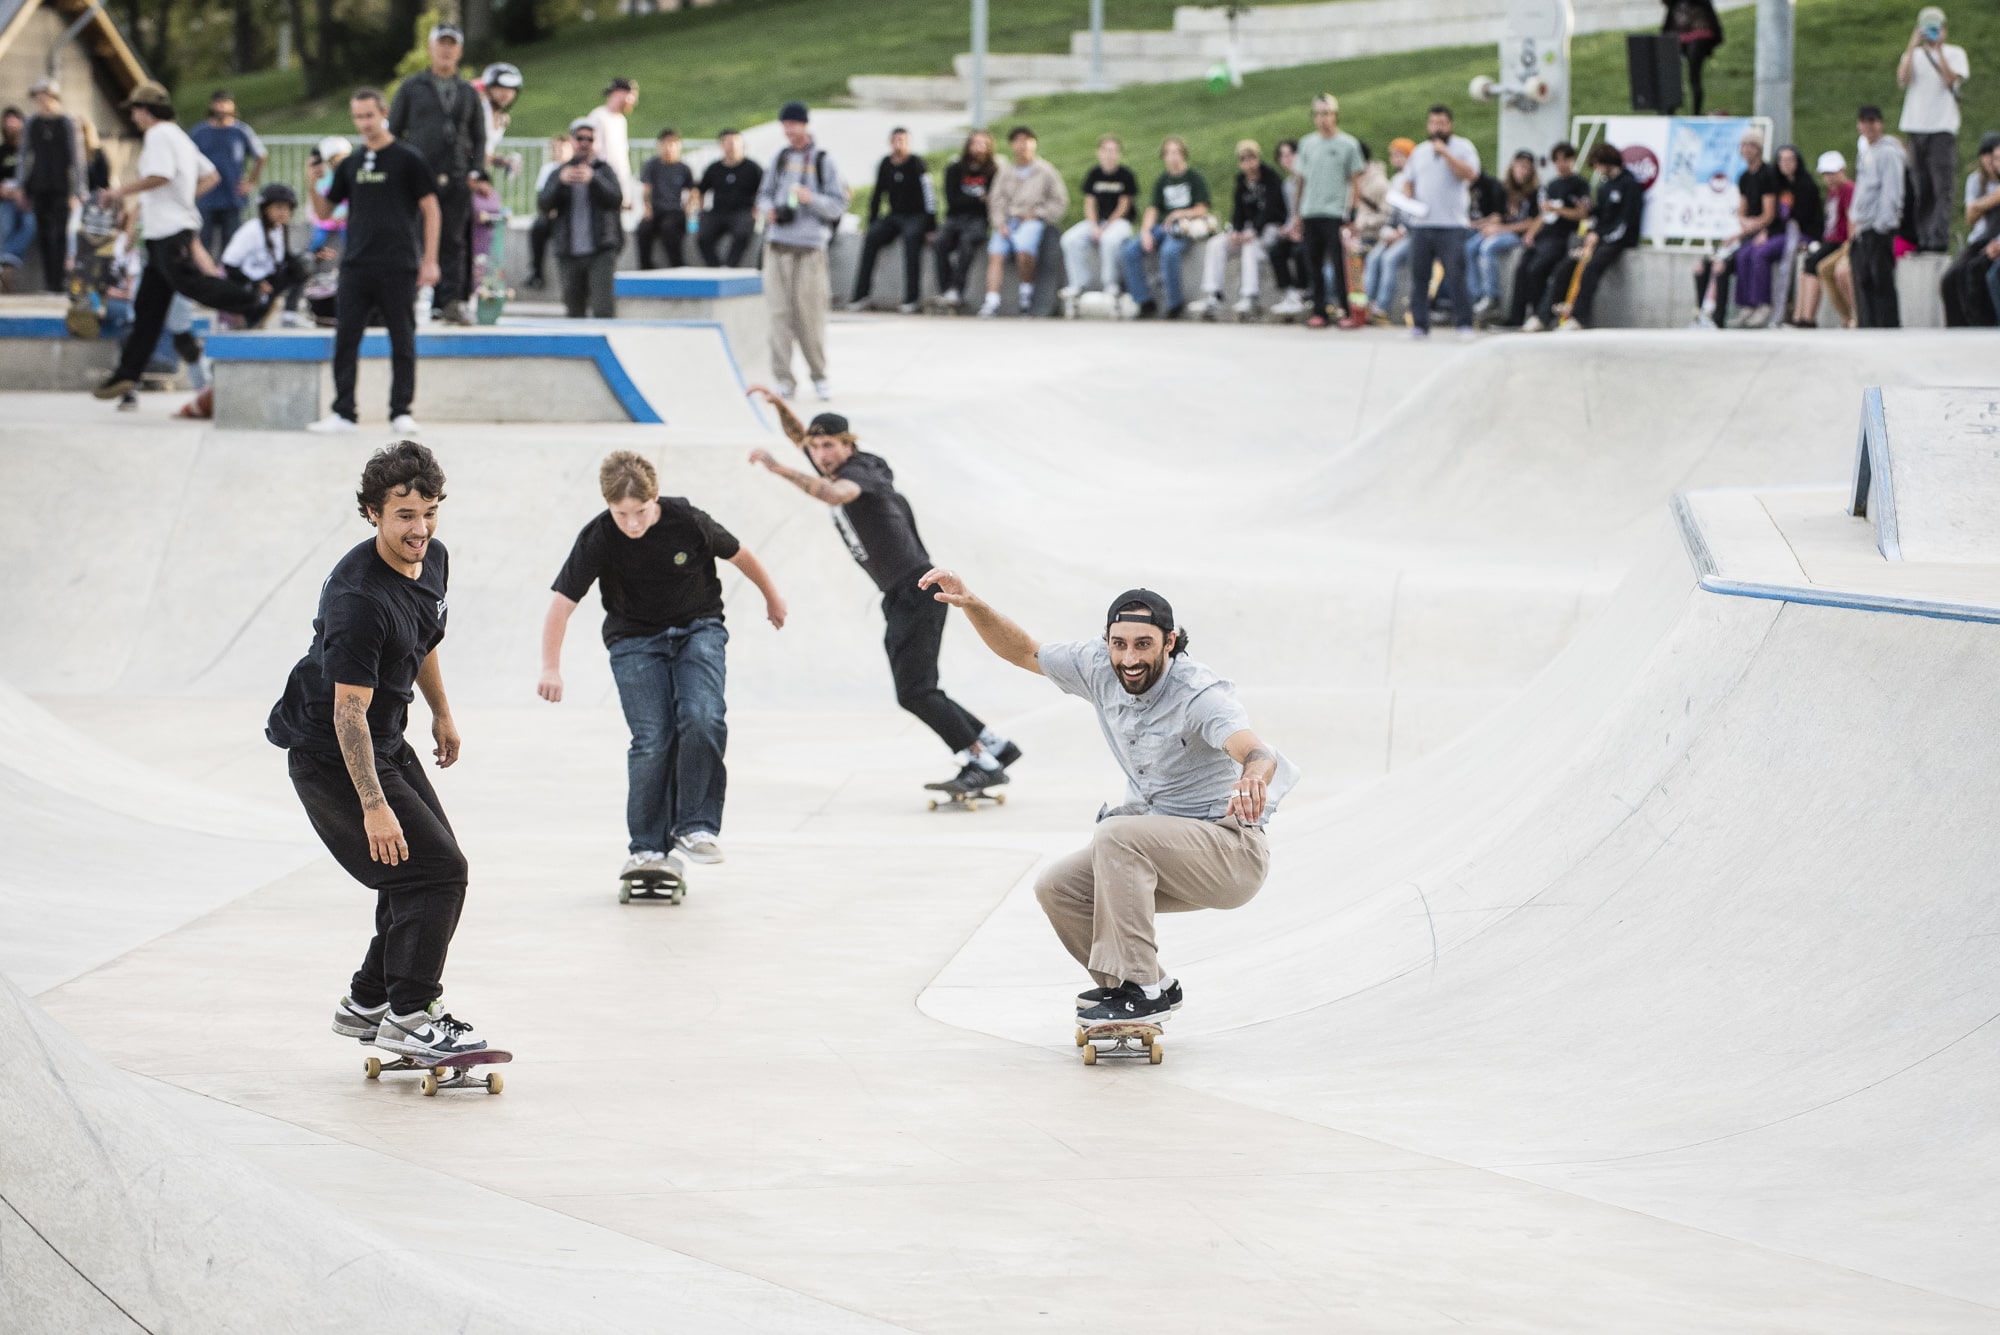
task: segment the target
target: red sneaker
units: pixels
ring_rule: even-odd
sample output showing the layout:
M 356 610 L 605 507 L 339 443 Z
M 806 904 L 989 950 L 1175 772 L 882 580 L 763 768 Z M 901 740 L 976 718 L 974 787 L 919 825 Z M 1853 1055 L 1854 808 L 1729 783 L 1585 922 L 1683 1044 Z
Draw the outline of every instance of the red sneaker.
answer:
M 1369 322 L 1368 316 L 1363 312 L 1351 311 L 1338 322 L 1338 328 L 1345 330 L 1352 330 L 1366 327 Z
M 1313 329 L 1324 329 L 1329 323 L 1323 314 L 1315 313 L 1305 321 L 1307 327 Z

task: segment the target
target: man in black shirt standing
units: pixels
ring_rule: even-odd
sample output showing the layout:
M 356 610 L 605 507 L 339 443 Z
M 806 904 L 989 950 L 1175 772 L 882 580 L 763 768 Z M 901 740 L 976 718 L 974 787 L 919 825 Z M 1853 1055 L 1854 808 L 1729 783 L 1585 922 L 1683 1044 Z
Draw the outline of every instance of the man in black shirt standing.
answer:
M 768 622 L 781 630 L 787 609 L 764 567 L 732 534 L 682 497 L 660 497 L 654 465 L 637 453 L 618 450 L 605 458 L 598 474 L 607 509 L 584 526 L 556 579 L 543 633 L 543 668 L 537 694 L 553 704 L 562 700 L 561 651 L 568 621 L 593 583 L 598 583 L 605 612 L 603 635 L 632 739 L 628 755 L 628 860 L 621 872 L 668 869 L 680 853 L 699 863 L 717 863 L 726 784 L 725 651 L 728 638 L 716 561 L 729 561 L 764 594 Z
M 430 68 L 403 81 L 389 112 L 388 130 L 424 157 L 432 174 L 441 218 L 437 256 L 439 272 L 431 282 L 433 315 L 459 325 L 475 323 L 470 306 L 472 266 L 471 246 L 473 213 L 469 174 L 486 163 L 485 112 L 478 91 L 457 73 L 464 39 L 458 27 L 443 22 L 431 28 L 429 35 Z
M 360 343 L 371 316 L 378 314 L 390 337 L 392 370 L 389 410 L 395 432 L 407 436 L 420 430 L 411 414 L 415 389 L 415 301 L 418 288 L 439 282 L 440 210 L 430 169 L 423 156 L 389 134 L 383 95 L 374 88 L 362 88 L 350 100 L 350 113 L 363 145 L 340 160 L 325 191 L 307 190 L 316 216 L 328 220 L 343 201 L 350 207 L 338 280 L 333 367 L 336 395 L 331 414 L 307 428 L 324 434 L 356 431 L 355 389 Z
M 919 310 L 921 259 L 924 240 L 936 227 L 937 198 L 924 158 L 911 154 L 909 132 L 900 126 L 890 133 L 890 153 L 881 160 L 869 203 L 864 246 L 857 271 L 854 295 L 849 310 L 868 309 L 874 265 L 881 250 L 900 236 L 904 269 L 904 297 L 899 309 L 905 315 Z M 877 219 L 886 204 L 886 215 Z
M 445 478 L 433 455 L 422 446 L 405 440 L 376 451 L 362 472 L 357 501 L 377 535 L 344 554 L 322 586 L 310 649 L 294 668 L 267 722 L 266 739 L 288 751 L 288 772 L 316 833 L 342 868 L 377 894 L 374 937 L 333 1017 L 333 1032 L 420 1062 L 488 1047 L 469 1025 L 443 1012 L 441 975 L 464 903 L 469 869 L 440 803 L 404 733 L 413 692 L 420 689 L 432 714 L 433 755 L 440 769 L 456 763 L 462 745 L 443 686 L 438 651 L 447 620 L 448 555 L 435 537 Z
M 1517 265 L 1508 311 L 1502 327 L 1536 332 L 1546 328 L 1545 310 L 1552 314 L 1553 297 L 1545 298 L 1551 276 L 1567 257 L 1571 243 L 1590 208 L 1590 184 L 1575 170 L 1577 154 L 1574 145 L 1565 142 L 1555 145 L 1549 156 L 1556 175 L 1543 185 L 1540 215 Z
M 656 139 L 657 154 L 641 171 L 643 215 L 636 232 L 639 269 L 652 270 L 653 247 L 656 241 L 663 247 L 667 268 L 685 265 L 684 246 L 687 233 L 688 200 L 694 192 L 693 171 L 681 161 L 682 141 L 676 129 L 663 128 Z
M 962 769 L 952 780 L 929 786 L 968 794 L 1009 781 L 1006 771 L 1022 755 L 1018 746 L 987 727 L 939 688 L 937 662 L 948 609 L 918 586 L 918 578 L 932 566 L 907 500 L 895 487 L 890 466 L 881 457 L 859 450 L 845 417 L 823 412 L 805 426 L 775 392 L 760 384 L 747 391 L 772 406 L 789 438 L 807 453 L 813 472 L 789 469 L 762 448 L 752 451 L 749 459 L 832 508 L 835 526 L 853 557 L 881 591 L 886 628 L 885 643 L 899 705 L 925 723 L 955 752 Z
M 701 177 L 697 191 L 709 200 L 698 227 L 697 244 L 705 264 L 710 267 L 741 267 L 755 230 L 755 203 L 763 178 L 762 165 L 746 157 L 743 135 L 735 129 L 724 129 L 719 137 L 722 158 L 710 164 Z

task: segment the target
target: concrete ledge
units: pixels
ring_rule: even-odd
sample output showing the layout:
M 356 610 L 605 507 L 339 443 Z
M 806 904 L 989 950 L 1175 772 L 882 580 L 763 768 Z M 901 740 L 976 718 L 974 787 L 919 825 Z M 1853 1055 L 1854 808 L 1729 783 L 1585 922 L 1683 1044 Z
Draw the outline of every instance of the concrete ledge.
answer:
M 0 316 L 0 390 L 71 392 L 95 389 L 117 363 L 123 343 L 117 338 L 78 339 L 70 335 L 61 315 L 32 315 L 28 316 Z M 199 318 L 194 325 L 195 333 L 207 335 L 210 322 Z M 177 369 L 174 379 L 177 387 L 186 387 L 184 370 Z
M 763 355 L 769 344 L 769 317 L 760 270 L 689 267 L 676 269 L 621 272 L 613 280 L 619 318 L 643 321 L 690 321 L 712 323 L 721 327 L 738 362 Z

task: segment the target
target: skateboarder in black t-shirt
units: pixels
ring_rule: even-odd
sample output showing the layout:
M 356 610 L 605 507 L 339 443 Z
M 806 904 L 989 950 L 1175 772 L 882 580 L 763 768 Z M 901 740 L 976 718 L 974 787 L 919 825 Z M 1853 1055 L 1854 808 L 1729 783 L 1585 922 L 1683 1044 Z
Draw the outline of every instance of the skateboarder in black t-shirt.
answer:
M 859 450 L 845 417 L 823 412 L 805 426 L 775 392 L 760 384 L 747 391 L 773 406 L 787 435 L 807 453 L 813 472 L 789 469 L 760 447 L 749 459 L 790 482 L 808 495 L 834 508 L 834 523 L 853 557 L 880 589 L 886 625 L 885 643 L 898 703 L 930 727 L 956 754 L 961 772 L 938 788 L 969 794 L 1010 781 L 1006 771 L 1021 755 L 1020 748 L 988 727 L 939 689 L 937 663 L 947 610 L 917 586 L 917 578 L 931 566 L 907 499 L 894 487 L 891 467 L 879 456 Z
M 735 564 L 764 596 L 768 621 L 782 629 L 787 608 L 762 564 L 729 531 L 681 497 L 660 497 L 654 465 L 637 453 L 618 450 L 604 459 L 598 476 L 607 508 L 582 528 L 555 582 L 543 633 L 543 669 L 537 694 L 554 704 L 562 699 L 561 651 L 568 620 L 593 583 L 598 583 L 606 615 L 602 632 L 632 739 L 628 755 L 628 860 L 620 874 L 678 869 L 676 853 L 705 864 L 724 861 L 718 844 L 726 785 L 725 651 L 728 638 L 716 561 Z
M 428 449 L 405 440 L 376 451 L 364 469 L 356 499 L 377 535 L 345 553 L 322 586 L 311 647 L 293 670 L 267 722 L 266 737 L 288 751 L 288 771 L 316 833 L 345 871 L 378 894 L 374 937 L 333 1017 L 333 1031 L 419 1062 L 484 1049 L 487 1042 L 441 1008 L 441 976 L 465 897 L 468 867 L 441 805 L 404 733 L 413 689 L 422 691 L 433 717 L 434 756 L 440 769 L 456 762 L 461 745 L 442 683 L 437 647 L 446 632 L 448 555 L 434 537 L 445 477 Z

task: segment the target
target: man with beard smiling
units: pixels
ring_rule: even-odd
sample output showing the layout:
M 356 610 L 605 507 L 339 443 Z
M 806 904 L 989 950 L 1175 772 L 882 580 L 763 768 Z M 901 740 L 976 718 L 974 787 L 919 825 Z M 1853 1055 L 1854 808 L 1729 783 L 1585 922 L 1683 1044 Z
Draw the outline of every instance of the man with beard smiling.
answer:
M 1132 589 L 1112 599 L 1102 639 L 1043 645 L 969 591 L 958 574 L 934 567 L 918 581 L 939 601 L 961 608 L 988 647 L 1008 663 L 1048 677 L 1059 689 L 1092 702 L 1104 736 L 1129 781 L 1123 804 L 1102 811 L 1089 846 L 1055 861 L 1037 878 L 1037 897 L 1063 944 L 1100 984 L 1076 998 L 1081 1026 L 1127 1021 L 1159 1023 L 1182 1002 L 1182 986 L 1158 963 L 1154 927 L 1155 913 L 1239 907 L 1253 897 L 1265 881 L 1269 858 L 1264 825 L 1298 777 L 1298 769 L 1255 735 L 1232 683 L 1185 657 L 1188 640 L 1166 599 L 1147 589 Z

